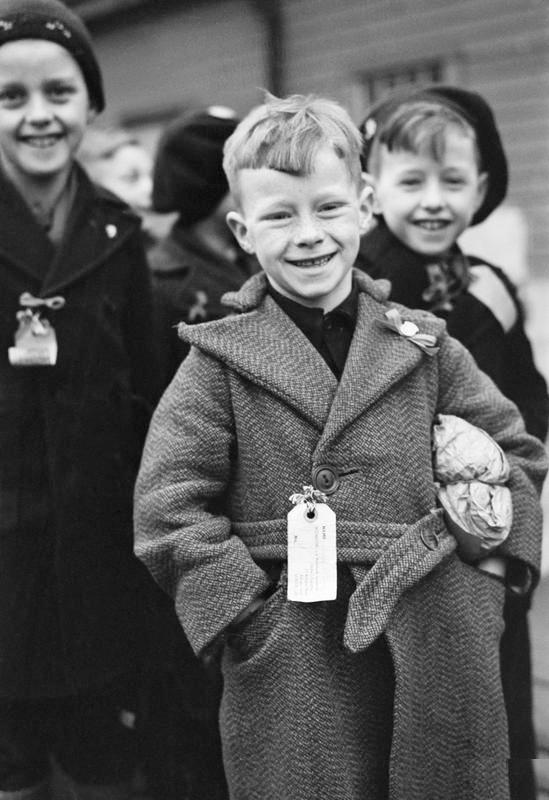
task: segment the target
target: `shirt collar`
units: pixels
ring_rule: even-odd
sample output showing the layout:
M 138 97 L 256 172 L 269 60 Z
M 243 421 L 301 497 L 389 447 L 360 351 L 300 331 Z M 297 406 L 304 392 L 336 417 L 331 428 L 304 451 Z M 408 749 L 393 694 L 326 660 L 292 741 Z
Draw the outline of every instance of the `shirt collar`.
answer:
M 331 311 L 325 314 L 322 308 L 314 307 L 308 307 L 281 294 L 268 283 L 268 292 L 282 309 L 302 331 L 313 334 L 320 329 L 324 318 L 338 318 L 351 329 L 355 328 L 358 309 L 358 285 L 354 279 L 351 291 L 339 305 Z

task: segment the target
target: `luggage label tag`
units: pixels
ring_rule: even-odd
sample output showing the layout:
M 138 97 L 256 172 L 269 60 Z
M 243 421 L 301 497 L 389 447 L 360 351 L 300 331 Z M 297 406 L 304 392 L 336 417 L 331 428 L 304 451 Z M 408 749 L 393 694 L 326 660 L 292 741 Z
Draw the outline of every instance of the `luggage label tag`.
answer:
M 336 514 L 325 502 L 325 495 L 311 486 L 303 486 L 303 494 L 293 494 L 289 500 L 296 505 L 288 514 L 288 585 L 287 598 L 292 601 L 315 602 L 335 599 L 337 594 Z
M 56 364 L 58 349 L 56 334 L 54 329 L 49 320 L 40 318 L 40 310 L 34 311 L 30 309 L 42 306 L 56 310 L 65 304 L 64 298 L 59 297 L 42 299 L 34 297 L 28 293 L 23 293 L 19 299 L 20 304 L 27 307 L 17 312 L 16 317 L 19 324 L 14 336 L 14 346 L 7 349 L 9 361 L 13 366 L 52 366 Z

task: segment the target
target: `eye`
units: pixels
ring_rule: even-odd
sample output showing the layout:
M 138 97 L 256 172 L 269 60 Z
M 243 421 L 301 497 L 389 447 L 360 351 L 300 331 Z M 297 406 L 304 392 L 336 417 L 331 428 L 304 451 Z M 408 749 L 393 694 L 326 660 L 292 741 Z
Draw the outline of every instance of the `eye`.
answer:
M 336 214 L 343 208 L 347 205 L 341 201 L 331 201 L 322 204 L 319 208 L 319 212 L 323 214 L 328 216 Z
M 274 222 L 288 220 L 291 216 L 290 212 L 280 210 L 282 211 L 277 211 L 266 214 L 262 217 L 264 221 L 272 221 Z
M 75 88 L 67 83 L 58 82 L 47 85 L 46 90 L 49 99 L 53 102 L 65 102 L 75 93 Z
M 421 181 L 419 177 L 410 176 L 401 179 L 399 184 L 407 188 L 414 188 L 420 185 Z
M 445 180 L 447 184 L 453 187 L 459 187 L 465 185 L 465 180 L 461 176 L 457 176 L 453 175 L 454 176 L 445 176 Z
M 14 86 L 6 86 L 0 90 L 0 104 L 6 108 L 14 108 L 23 104 L 26 98 L 26 92 L 22 87 Z

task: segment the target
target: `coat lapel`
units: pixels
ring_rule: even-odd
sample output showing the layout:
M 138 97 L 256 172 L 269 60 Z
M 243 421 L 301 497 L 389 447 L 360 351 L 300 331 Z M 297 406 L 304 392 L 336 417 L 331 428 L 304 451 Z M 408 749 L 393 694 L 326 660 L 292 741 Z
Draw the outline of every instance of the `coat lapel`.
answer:
M 125 213 L 125 205 L 113 198 L 112 209 L 105 211 L 104 206 L 98 202 L 97 190 L 82 171 L 78 168 L 78 185 L 75 201 L 68 220 L 66 233 L 57 251 L 42 287 L 43 296 L 61 292 L 68 285 L 80 279 L 106 260 L 120 247 L 136 228 L 137 223 L 133 214 Z
M 36 220 L 17 190 L 6 180 L 0 177 L 0 258 L 15 267 L 21 274 L 23 281 L 21 286 L 29 289 L 37 283 L 41 284 L 54 257 L 55 248 Z M 32 282 L 27 286 L 30 278 Z
M 380 303 L 365 291 L 359 294 L 359 306 L 357 323 L 344 370 L 319 446 L 321 449 L 338 436 L 344 428 L 370 407 L 397 382 L 414 369 L 425 358 L 429 358 L 414 344 L 382 324 L 388 305 Z M 421 322 L 421 329 L 425 332 L 433 332 L 433 325 Z M 414 312 L 405 315 L 406 319 L 415 319 Z
M 389 288 L 382 282 L 374 282 L 365 275 L 354 273 L 360 289 L 357 323 L 343 374 L 339 383 L 321 356 L 305 336 L 266 292 L 265 274 L 261 273 L 249 280 L 239 292 L 225 295 L 225 301 L 242 314 L 199 325 L 180 325 L 180 335 L 184 340 L 209 353 L 293 407 L 296 412 L 312 421 L 322 433 L 318 447 L 321 451 L 348 425 L 428 356 L 412 342 L 381 324 L 390 305 L 384 301 Z M 415 321 L 422 332 L 438 335 L 442 327 L 441 321 L 430 315 L 405 310 L 402 318 Z
M 127 238 L 135 230 L 137 223 L 133 214 L 125 213 L 125 206 L 112 196 L 111 207 L 106 212 L 98 199 L 95 188 L 83 171 L 78 167 L 78 185 L 75 201 L 67 223 L 67 230 L 57 251 L 16 189 L 6 179 L 0 179 L 0 257 L 21 272 L 21 290 L 38 291 L 42 297 L 58 293 L 106 260 Z
M 306 337 L 269 295 L 258 308 L 235 317 L 229 317 L 200 325 L 180 325 L 180 332 L 183 339 L 216 357 L 249 380 L 279 398 L 315 425 L 319 430 L 323 429 L 338 386 L 337 380 L 323 359 Z

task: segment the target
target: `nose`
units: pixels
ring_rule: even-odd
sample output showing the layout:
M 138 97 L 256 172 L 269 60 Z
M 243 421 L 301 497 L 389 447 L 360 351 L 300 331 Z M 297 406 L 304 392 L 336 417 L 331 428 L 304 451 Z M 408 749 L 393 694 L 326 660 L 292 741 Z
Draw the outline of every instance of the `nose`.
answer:
M 25 118 L 28 123 L 36 127 L 45 127 L 51 122 L 53 115 L 49 103 L 42 93 L 37 92 L 30 95 L 27 102 L 25 113 Z
M 444 203 L 444 199 L 439 180 L 433 179 L 428 181 L 427 181 L 423 189 L 421 200 L 421 206 L 428 211 L 436 211 L 443 207 Z
M 297 245 L 301 247 L 310 247 L 315 245 L 322 241 L 324 237 L 324 233 L 318 219 L 312 214 L 300 215 L 296 223 L 294 238 Z

